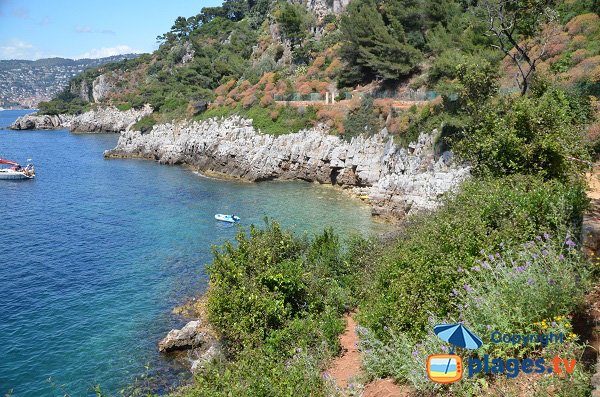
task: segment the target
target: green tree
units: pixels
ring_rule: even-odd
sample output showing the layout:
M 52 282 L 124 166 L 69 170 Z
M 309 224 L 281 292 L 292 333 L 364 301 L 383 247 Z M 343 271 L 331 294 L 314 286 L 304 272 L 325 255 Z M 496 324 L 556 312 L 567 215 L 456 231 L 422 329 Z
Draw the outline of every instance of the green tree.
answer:
M 418 64 L 422 58 L 421 52 L 407 42 L 401 22 L 396 18 L 392 18 L 393 12 L 386 13 L 386 21 L 378 10 L 374 0 L 357 0 L 350 3 L 347 12 L 341 19 L 341 29 L 343 36 L 342 57 L 348 65 L 348 73 L 341 81 L 342 85 L 360 82 L 361 74 L 364 80 L 369 80 L 373 78 L 380 78 L 384 80 L 397 80 L 408 75 L 416 70 Z

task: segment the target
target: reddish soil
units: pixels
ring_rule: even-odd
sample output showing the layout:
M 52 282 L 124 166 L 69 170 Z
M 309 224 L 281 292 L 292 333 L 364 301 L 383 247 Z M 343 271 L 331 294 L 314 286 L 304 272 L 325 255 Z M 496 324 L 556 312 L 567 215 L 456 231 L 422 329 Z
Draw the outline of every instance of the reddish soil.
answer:
M 399 386 L 394 383 L 392 379 L 381 379 L 370 383 L 366 386 L 363 393 L 363 397 L 409 397 L 412 395 L 410 390 L 408 388 Z
M 354 319 L 354 313 L 350 313 L 345 316 L 346 325 L 344 333 L 340 337 L 340 343 L 342 347 L 342 355 L 334 361 L 331 367 L 327 372 L 336 382 L 337 386 L 341 391 L 345 391 L 348 385 L 361 374 L 361 354 L 357 347 L 359 340 L 356 331 L 356 323 Z M 363 393 L 363 397 L 408 397 L 411 391 L 407 388 L 398 386 L 390 379 L 380 379 L 366 385 Z
M 346 327 L 344 332 L 340 337 L 340 343 L 342 347 L 342 355 L 335 360 L 328 372 L 330 376 L 334 378 L 339 389 L 345 390 L 351 379 L 357 377 L 361 371 L 361 358 L 360 353 L 357 347 L 359 340 L 355 330 L 356 324 L 353 317 L 353 313 L 345 315 Z

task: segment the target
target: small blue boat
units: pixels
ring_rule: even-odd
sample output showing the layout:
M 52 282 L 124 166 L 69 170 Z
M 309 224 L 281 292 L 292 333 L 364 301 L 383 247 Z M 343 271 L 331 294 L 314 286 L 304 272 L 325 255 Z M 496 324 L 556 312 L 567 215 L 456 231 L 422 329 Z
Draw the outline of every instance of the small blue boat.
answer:
M 221 221 L 231 223 L 235 223 L 240 221 L 242 219 L 241 218 L 235 215 L 223 214 L 216 214 L 215 217 L 215 219 Z

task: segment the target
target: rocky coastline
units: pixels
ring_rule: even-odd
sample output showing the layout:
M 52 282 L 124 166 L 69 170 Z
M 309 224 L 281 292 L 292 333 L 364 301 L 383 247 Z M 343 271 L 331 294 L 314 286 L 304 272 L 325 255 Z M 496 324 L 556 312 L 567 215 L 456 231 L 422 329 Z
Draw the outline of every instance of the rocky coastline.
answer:
M 371 204 L 373 215 L 394 219 L 402 219 L 407 214 L 417 210 L 436 208 L 441 195 L 456 186 L 469 176 L 469 168 L 455 163 L 451 152 L 436 153 L 435 144 L 437 131 L 420 135 L 417 141 L 405 148 L 399 147 L 385 129 L 374 137 L 355 137 L 349 142 L 330 134 L 323 125 L 291 134 L 277 136 L 262 134 L 253 127 L 251 120 L 234 116 L 226 119 L 211 119 L 200 122 L 187 121 L 157 125 L 150 131 L 144 133 L 129 129 L 122 132 L 116 147 L 103 153 L 106 158 L 142 158 L 155 160 L 161 163 L 189 165 L 201 172 L 217 173 L 250 181 L 261 181 L 274 179 L 299 180 L 329 184 L 350 190 Z
M 148 114 L 152 113 L 152 108 L 147 105 L 141 109 L 132 109 L 125 111 L 121 111 L 116 108 L 111 106 L 89 111 L 79 115 L 39 115 L 33 114 L 20 117 L 9 127 L 14 130 L 43 130 L 68 129 L 73 132 L 80 133 L 92 133 L 119 132 L 124 131 L 140 119 Z

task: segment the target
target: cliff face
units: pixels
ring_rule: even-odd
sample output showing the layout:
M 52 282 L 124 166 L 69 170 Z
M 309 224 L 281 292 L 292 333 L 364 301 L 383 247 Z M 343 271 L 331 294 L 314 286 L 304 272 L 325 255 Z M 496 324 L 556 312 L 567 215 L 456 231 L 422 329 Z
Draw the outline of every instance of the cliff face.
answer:
M 53 116 L 45 115 L 41 116 L 33 115 L 26 115 L 18 118 L 10 128 L 16 130 L 47 129 L 63 129 L 67 128 L 74 132 L 90 133 L 113 132 L 121 132 L 144 116 L 152 113 L 152 109 L 148 105 L 142 109 L 138 110 L 132 109 L 123 112 L 113 107 L 109 107 L 87 112 L 77 116 L 65 115 L 57 115 Z
M 116 148 L 104 153 L 107 158 L 135 157 L 153 159 L 169 164 L 189 164 L 202 171 L 212 171 L 252 181 L 275 179 L 296 179 L 335 185 L 350 189 L 362 196 L 368 196 L 375 215 L 401 217 L 411 210 L 436 207 L 438 196 L 450 189 L 468 176 L 468 169 L 454 165 L 451 153 L 447 152 L 438 157 L 434 156 L 433 136 L 423 134 L 409 149 L 399 148 L 384 129 L 378 136 L 369 138 L 359 137 L 347 142 L 336 136 L 329 135 L 324 128 L 316 128 L 282 136 L 263 135 L 252 127 L 251 121 L 236 116 L 222 120 L 213 119 L 202 122 L 157 125 L 149 133 L 128 130 L 122 133 Z

